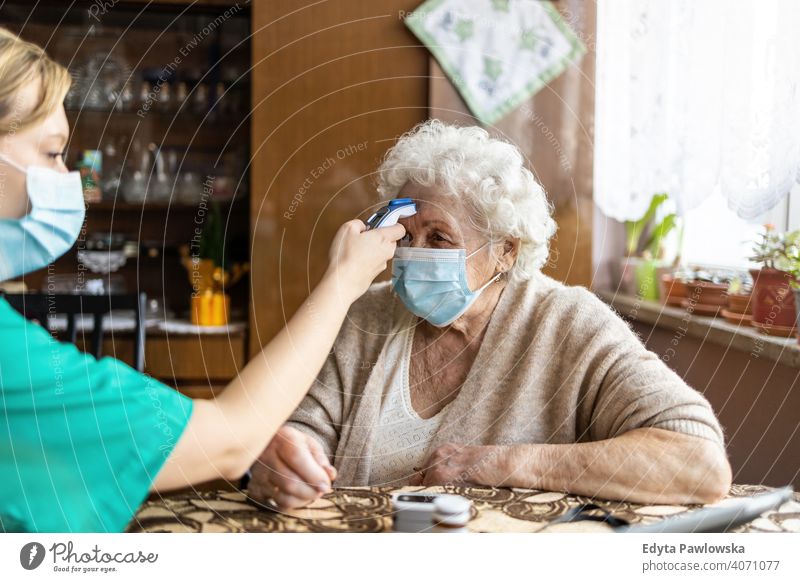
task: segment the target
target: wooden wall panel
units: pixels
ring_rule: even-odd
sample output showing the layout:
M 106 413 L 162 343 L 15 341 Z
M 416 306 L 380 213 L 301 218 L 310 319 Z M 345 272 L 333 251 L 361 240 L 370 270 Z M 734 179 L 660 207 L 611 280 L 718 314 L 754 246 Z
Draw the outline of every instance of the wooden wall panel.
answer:
M 679 345 L 675 344 L 677 332 L 634 321 L 633 328 L 643 339 L 647 347 L 661 357 L 669 360 L 668 364 L 691 386 L 704 394 L 713 407 L 724 430 L 727 450 L 732 467 L 734 483 L 763 484 L 774 486 L 793 485 L 795 489 L 800 488 L 800 435 L 797 411 L 800 407 L 800 390 L 797 389 L 800 371 L 761 356 L 756 352 L 745 352 L 725 347 L 687 335 L 680 337 Z
M 398 136 L 427 117 L 428 74 L 427 53 L 406 29 L 400 15 L 415 8 L 419 0 L 383 0 L 368 2 L 336 0 L 320 3 L 291 0 L 252 3 L 253 93 L 251 191 L 252 250 L 250 354 L 256 353 L 284 324 L 325 270 L 329 243 L 337 227 L 344 221 L 368 213 L 377 202 L 374 173 L 383 155 Z
M 529 161 L 529 166 L 544 187 L 554 205 L 558 231 L 551 247 L 551 257 L 544 272 L 567 283 L 588 286 L 592 279 L 593 153 L 596 3 L 579 0 L 557 0 L 554 4 L 588 49 L 582 59 L 548 84 L 529 100 L 488 129 L 491 133 L 509 140 L 518 146 Z M 431 57 L 430 116 L 445 121 L 463 124 L 477 124 L 455 88 L 435 61 Z

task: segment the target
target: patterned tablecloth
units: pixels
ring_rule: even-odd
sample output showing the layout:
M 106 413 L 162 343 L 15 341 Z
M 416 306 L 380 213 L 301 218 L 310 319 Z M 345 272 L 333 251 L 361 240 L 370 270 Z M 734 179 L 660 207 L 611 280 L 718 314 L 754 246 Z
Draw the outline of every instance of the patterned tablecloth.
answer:
M 285 513 L 250 500 L 244 492 L 220 491 L 181 493 L 150 500 L 142 506 L 127 528 L 131 532 L 389 532 L 392 526 L 391 494 L 398 490 L 389 488 L 338 488 L 306 508 Z M 644 505 L 622 502 L 598 500 L 552 492 L 519 489 L 440 487 L 404 487 L 404 491 L 448 492 L 465 496 L 473 501 L 472 519 L 468 525 L 473 532 L 610 531 L 610 526 L 602 522 L 584 521 L 565 523 L 551 523 L 570 509 L 585 503 L 594 503 L 631 523 L 647 523 L 694 509 L 700 506 Z M 800 493 L 795 493 L 793 500 L 736 530 L 740 532 L 800 532 Z M 762 486 L 734 485 L 727 499 L 757 494 L 770 489 Z

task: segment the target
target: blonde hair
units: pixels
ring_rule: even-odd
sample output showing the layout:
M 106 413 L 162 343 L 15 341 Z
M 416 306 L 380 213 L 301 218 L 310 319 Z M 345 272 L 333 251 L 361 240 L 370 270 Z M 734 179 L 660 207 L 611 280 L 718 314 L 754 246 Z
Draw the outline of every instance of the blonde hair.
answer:
M 0 136 L 19 131 L 37 124 L 51 114 L 64 99 L 71 84 L 71 78 L 67 69 L 50 58 L 41 47 L 21 39 L 16 35 L 4 28 L 0 27 Z M 21 88 L 38 80 L 42 83 L 38 103 L 23 116 L 15 115 L 17 97 Z

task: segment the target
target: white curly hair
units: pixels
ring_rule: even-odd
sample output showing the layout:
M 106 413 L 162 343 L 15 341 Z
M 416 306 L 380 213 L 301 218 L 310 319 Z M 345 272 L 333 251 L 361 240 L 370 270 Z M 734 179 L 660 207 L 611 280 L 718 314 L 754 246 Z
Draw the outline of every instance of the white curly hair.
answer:
M 406 183 L 411 182 L 425 186 L 437 186 L 464 204 L 472 218 L 472 225 L 494 244 L 510 238 L 520 239 L 519 253 L 509 275 L 518 280 L 527 279 L 545 264 L 549 251 L 549 241 L 557 229 L 552 216 L 552 208 L 541 185 L 524 165 L 524 160 L 519 150 L 510 143 L 490 137 L 486 130 L 474 126 L 462 127 L 446 124 L 437 120 L 430 120 L 420 124 L 402 136 L 387 153 L 378 171 L 378 191 L 383 199 L 395 198 Z

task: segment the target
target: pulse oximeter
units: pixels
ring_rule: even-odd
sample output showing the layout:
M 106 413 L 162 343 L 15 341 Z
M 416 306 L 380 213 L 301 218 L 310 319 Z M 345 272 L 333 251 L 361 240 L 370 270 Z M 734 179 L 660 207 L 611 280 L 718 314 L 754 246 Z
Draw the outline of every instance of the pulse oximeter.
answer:
M 392 200 L 386 205 L 373 214 L 366 222 L 368 230 L 383 227 L 391 226 L 397 223 L 400 218 L 412 216 L 416 213 L 416 206 L 411 198 L 398 198 Z

